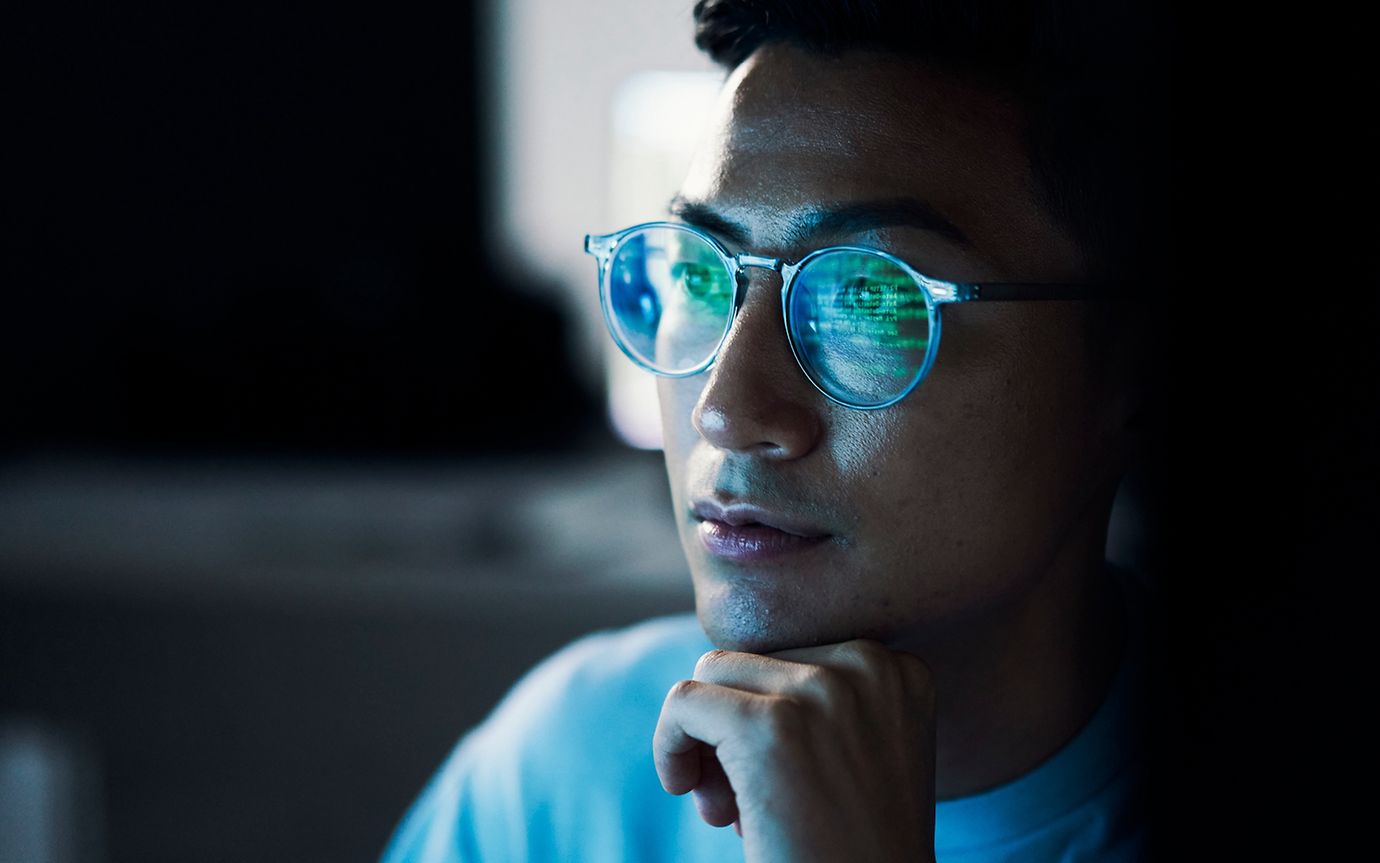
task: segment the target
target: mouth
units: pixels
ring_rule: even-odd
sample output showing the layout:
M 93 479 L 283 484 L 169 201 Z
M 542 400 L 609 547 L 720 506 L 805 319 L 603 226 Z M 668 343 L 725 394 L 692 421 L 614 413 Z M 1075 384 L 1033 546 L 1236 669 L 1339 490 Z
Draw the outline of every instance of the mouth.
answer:
M 727 561 L 743 563 L 761 562 L 811 550 L 828 542 L 832 538 L 828 532 L 792 515 L 751 504 L 737 503 L 726 507 L 712 500 L 705 499 L 696 502 L 692 510 L 701 544 L 709 554 Z

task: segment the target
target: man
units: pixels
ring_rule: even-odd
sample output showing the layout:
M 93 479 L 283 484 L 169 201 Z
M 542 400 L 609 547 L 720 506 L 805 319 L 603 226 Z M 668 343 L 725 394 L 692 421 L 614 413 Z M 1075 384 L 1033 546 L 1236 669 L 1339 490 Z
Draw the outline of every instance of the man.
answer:
M 1150 224 L 1138 167 L 1087 146 L 1087 134 L 1114 149 L 1128 126 L 1088 121 L 1076 87 L 1088 70 L 1066 55 L 1039 21 L 1010 21 L 1001 5 L 939 9 L 904 3 L 774 3 L 705 0 L 697 4 L 698 43 L 730 70 L 713 128 L 672 206 L 672 220 L 591 239 L 613 335 L 634 360 L 658 373 L 668 474 L 696 597 L 696 613 L 584 638 L 535 669 L 457 749 L 394 837 L 386 860 L 1130 860 L 1146 855 L 1135 731 L 1144 624 L 1135 579 L 1111 572 L 1104 559 L 1109 514 L 1119 481 L 1145 441 L 1144 319 L 1116 300 L 1134 295 L 1134 252 Z

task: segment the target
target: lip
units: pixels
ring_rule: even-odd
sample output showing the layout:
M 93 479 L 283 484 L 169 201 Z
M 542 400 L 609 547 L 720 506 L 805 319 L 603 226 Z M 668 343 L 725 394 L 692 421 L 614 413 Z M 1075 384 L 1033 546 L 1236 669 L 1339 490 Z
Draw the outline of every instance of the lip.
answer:
M 711 555 L 730 561 L 744 563 L 765 561 L 811 550 L 827 542 L 832 537 L 829 533 L 796 516 L 749 503 L 720 504 L 714 500 L 704 499 L 695 502 L 692 511 L 698 522 L 697 532 L 702 545 Z

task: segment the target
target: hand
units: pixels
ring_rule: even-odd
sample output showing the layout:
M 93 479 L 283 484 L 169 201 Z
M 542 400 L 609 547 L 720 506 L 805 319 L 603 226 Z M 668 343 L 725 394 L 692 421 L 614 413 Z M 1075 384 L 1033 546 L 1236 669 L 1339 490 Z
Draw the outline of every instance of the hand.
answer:
M 692 680 L 681 680 L 668 692 L 653 739 L 654 760 L 663 787 L 674 795 L 694 790 L 701 817 L 715 827 L 737 823 L 748 863 L 804 863 L 814 861 L 933 861 L 934 781 L 934 696 L 929 668 L 915 655 L 890 650 L 875 640 L 860 640 L 762 655 L 714 649 L 699 659 Z

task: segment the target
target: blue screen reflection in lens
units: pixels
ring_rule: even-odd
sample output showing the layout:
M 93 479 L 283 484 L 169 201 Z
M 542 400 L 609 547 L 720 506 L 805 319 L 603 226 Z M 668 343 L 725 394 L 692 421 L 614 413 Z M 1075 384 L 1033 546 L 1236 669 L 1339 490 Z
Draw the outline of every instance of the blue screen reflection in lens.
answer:
M 840 249 L 811 259 L 797 276 L 790 298 L 793 332 L 802 363 L 822 390 L 845 402 L 859 406 L 875 406 L 888 403 L 907 391 L 923 367 L 930 340 L 930 312 L 923 292 L 913 278 L 896 263 L 878 254 Z
M 708 363 L 727 331 L 733 313 L 734 275 L 712 244 L 690 231 L 667 227 L 653 227 L 626 238 L 613 255 L 608 279 L 609 305 L 621 343 L 639 362 L 657 371 L 676 374 L 690 372 Z
M 662 306 L 657 291 L 647 277 L 646 266 L 646 236 L 634 236 L 625 241 L 624 248 L 614 257 L 609 278 L 610 300 L 615 317 L 628 337 L 641 344 L 653 340 L 660 322 Z

